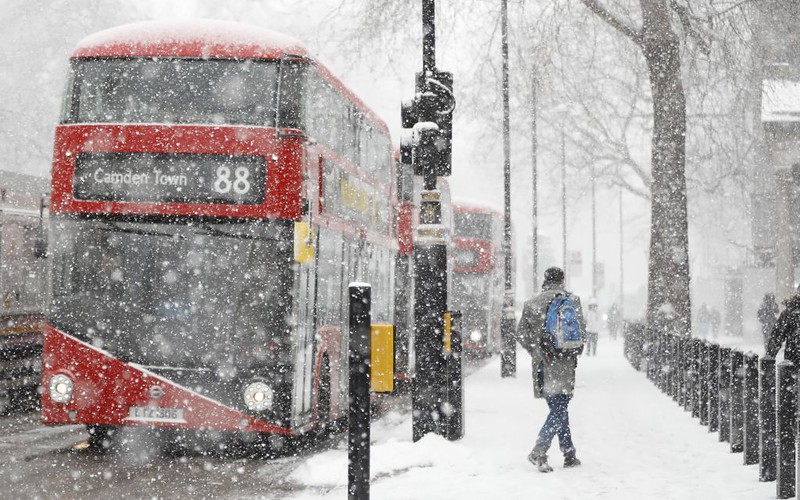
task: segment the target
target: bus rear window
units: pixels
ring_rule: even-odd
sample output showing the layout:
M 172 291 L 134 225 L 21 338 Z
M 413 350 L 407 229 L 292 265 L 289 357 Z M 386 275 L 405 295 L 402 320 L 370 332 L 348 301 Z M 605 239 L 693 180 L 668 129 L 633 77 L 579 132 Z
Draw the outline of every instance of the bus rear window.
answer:
M 173 58 L 93 58 L 73 61 L 73 77 L 63 121 L 69 123 L 153 123 L 273 126 L 275 122 L 278 85 L 278 61 L 177 59 Z
M 490 214 L 483 213 L 461 212 L 455 212 L 454 217 L 455 235 L 461 237 L 484 238 L 491 238 L 492 232 L 492 218 Z

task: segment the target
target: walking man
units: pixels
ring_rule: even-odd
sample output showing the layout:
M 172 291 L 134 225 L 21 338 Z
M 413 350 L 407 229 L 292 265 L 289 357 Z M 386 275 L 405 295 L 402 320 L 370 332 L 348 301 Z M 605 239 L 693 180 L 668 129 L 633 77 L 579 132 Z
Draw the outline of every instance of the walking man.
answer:
M 757 312 L 757 316 L 762 328 L 762 332 L 765 349 L 769 341 L 770 335 L 776 323 L 780 311 L 777 302 L 773 293 L 766 293 Z
M 574 391 L 577 359 L 582 351 L 582 345 L 578 348 L 560 349 L 553 337 L 548 331 L 548 314 L 551 304 L 562 297 L 568 298 L 574 306 L 573 314 L 581 333 L 586 331 L 579 298 L 564 289 L 565 279 L 564 270 L 553 266 L 545 271 L 542 292 L 525 303 L 521 319 L 517 328 L 517 339 L 522 346 L 532 357 L 535 397 L 544 397 L 549 407 L 549 413 L 540 431 L 535 446 L 527 458 L 542 472 L 550 472 L 554 469 L 547 462 L 547 453 L 554 437 L 558 436 L 560 449 L 564 456 L 564 467 L 572 467 L 580 465 L 572 439 L 569 424 L 568 406 Z
M 782 346 L 785 344 L 784 359 L 796 364 L 800 362 L 800 290 L 784 302 L 786 307 L 780 314 L 774 327 L 771 332 L 769 340 L 767 344 L 766 353 L 768 357 L 774 358 Z

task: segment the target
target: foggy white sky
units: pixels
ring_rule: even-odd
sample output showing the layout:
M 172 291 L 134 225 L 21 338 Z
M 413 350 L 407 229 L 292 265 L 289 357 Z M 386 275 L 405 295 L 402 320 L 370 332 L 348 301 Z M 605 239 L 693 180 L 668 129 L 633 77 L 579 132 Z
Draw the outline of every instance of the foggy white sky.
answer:
M 68 55 L 80 38 L 99 30 L 128 22 L 167 18 L 216 18 L 250 23 L 291 34 L 301 40 L 389 124 L 396 144 L 400 133 L 399 100 L 413 96 L 414 74 L 421 66 L 421 21 L 415 18 L 403 23 L 408 39 L 416 41 L 399 48 L 380 47 L 351 54 L 341 34 L 352 22 L 346 12 L 338 10 L 339 0 L 289 0 L 268 3 L 244 0 L 215 3 L 196 0 L 126 2 L 103 0 L 81 2 L 6 0 L 1 60 L 6 71 L 0 78 L 0 87 L 5 95 L 16 96 L 0 106 L 0 132 L 7 161 L 0 169 L 48 176 L 53 130 L 57 120 Z M 499 75 L 482 67 L 499 63 L 499 29 L 496 16 L 471 21 L 491 23 L 490 28 L 454 23 L 448 15 L 440 15 L 437 37 L 437 67 L 453 72 L 460 107 L 456 110 L 453 175 L 450 182 L 454 198 L 474 199 L 503 209 L 502 138 L 495 128 L 478 120 L 468 108 L 476 97 L 465 92 L 476 87 L 470 82 L 481 77 L 480 98 L 500 101 Z M 512 95 L 512 216 L 519 259 L 517 263 L 518 305 L 524 300 L 529 275 L 531 220 L 531 143 L 527 95 Z M 560 159 L 546 152 L 554 148 L 543 141 L 545 124 L 539 124 L 539 202 L 541 245 L 540 269 L 562 263 Z M 625 288 L 630 316 L 641 316 L 646 297 L 646 288 L 649 204 L 627 193 L 624 204 L 625 238 Z M 585 173 L 577 173 L 576 166 L 568 165 L 568 181 L 572 186 L 567 218 L 569 256 L 578 251 L 582 257 L 582 275 L 570 275 L 570 286 L 585 297 L 591 294 L 591 250 L 590 197 Z M 609 306 L 619 295 L 619 240 L 618 191 L 598 183 L 598 261 L 605 266 L 605 286 L 599 293 L 601 310 Z M 466 42 L 485 31 L 487 38 L 481 52 Z M 436 2 L 439 10 L 456 9 L 454 2 Z M 645 136 L 640 148 L 646 152 L 649 145 Z

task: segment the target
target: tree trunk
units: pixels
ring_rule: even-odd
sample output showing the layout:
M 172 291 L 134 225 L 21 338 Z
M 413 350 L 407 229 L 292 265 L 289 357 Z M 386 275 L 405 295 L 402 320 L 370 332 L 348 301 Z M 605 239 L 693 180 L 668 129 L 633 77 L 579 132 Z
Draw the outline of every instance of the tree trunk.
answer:
M 648 68 L 653 102 L 654 119 L 652 145 L 652 184 L 651 233 L 648 280 L 647 324 L 653 326 L 663 325 L 676 333 L 688 334 L 691 330 L 690 285 L 688 251 L 688 227 L 685 171 L 686 103 L 681 77 L 680 43 L 671 26 L 669 8 L 665 0 L 640 0 L 643 17 L 641 44 Z

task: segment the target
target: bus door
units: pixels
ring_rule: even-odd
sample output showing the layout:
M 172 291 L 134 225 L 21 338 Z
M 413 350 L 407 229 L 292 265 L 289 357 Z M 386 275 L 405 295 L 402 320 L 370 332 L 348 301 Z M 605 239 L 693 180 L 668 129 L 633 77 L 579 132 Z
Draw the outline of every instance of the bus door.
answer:
M 295 315 L 296 322 L 294 331 L 296 347 L 294 378 L 293 413 L 297 427 L 306 423 L 312 418 L 313 402 L 315 346 L 315 320 L 316 284 L 315 234 L 308 222 L 296 222 L 295 227 L 295 288 L 296 292 Z

